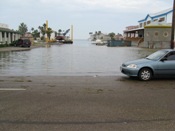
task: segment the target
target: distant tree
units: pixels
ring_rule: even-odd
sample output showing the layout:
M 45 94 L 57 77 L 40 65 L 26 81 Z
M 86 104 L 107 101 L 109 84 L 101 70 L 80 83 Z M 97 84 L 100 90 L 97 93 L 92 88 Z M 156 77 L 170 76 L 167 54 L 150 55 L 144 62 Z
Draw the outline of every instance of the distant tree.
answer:
M 115 33 L 112 32 L 108 34 L 111 38 L 112 40 L 116 39 L 113 37 L 115 37 Z
M 44 38 L 45 33 L 43 28 L 44 27 L 40 26 L 37 28 L 41 31 L 40 32 L 42 35 L 41 39 L 43 40 Z
M 36 29 L 32 28 L 31 30 L 32 32 L 31 31 L 33 38 L 34 36 L 35 41 L 37 37 L 40 37 L 40 32 Z
M 22 35 L 23 37 L 24 35 L 28 30 L 27 25 L 23 23 L 21 23 L 18 28 L 19 33 L 23 34 Z
M 44 22 L 43 26 L 45 31 L 46 31 L 46 24 Z
M 46 24 L 44 22 L 43 26 L 39 26 L 38 29 L 39 29 L 41 34 L 42 34 L 42 38 L 43 40 L 46 33 Z
M 103 33 L 100 31 L 97 32 L 98 36 L 99 35 Z
M 58 31 L 58 35 L 61 35 L 62 30 L 60 28 Z
M 50 40 L 51 35 L 53 32 L 54 31 L 50 28 L 49 27 L 46 31 L 47 36 L 49 39 Z
M 31 29 L 32 33 L 34 30 L 33 26 Z
M 99 39 L 101 39 L 100 36 L 102 33 L 101 31 L 95 31 L 94 38 L 94 40 Z

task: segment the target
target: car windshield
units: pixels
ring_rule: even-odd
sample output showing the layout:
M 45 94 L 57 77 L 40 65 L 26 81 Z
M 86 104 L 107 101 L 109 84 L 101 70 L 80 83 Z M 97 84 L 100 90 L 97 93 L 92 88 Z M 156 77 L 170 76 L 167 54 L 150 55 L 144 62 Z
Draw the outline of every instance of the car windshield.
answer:
M 29 42 L 29 40 L 22 40 L 25 42 Z
M 163 50 L 159 51 L 158 51 L 152 54 L 145 58 L 152 60 L 158 60 L 164 56 L 166 54 L 167 54 L 168 51 Z

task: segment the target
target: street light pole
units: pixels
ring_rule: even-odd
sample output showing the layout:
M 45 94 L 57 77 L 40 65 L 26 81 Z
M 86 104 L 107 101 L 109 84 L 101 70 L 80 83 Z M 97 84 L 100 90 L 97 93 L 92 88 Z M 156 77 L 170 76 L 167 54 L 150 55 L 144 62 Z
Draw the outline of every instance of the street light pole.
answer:
M 171 36 L 171 49 L 174 49 L 174 33 L 175 19 L 175 0 L 174 0 L 173 4 L 173 8 L 172 19 L 172 23 Z

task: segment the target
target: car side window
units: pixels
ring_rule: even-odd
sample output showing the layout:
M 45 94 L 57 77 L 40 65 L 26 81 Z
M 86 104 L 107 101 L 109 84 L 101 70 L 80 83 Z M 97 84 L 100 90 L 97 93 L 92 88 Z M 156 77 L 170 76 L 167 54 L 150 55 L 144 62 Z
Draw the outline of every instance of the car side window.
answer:
M 168 61 L 173 60 L 175 60 L 175 52 L 172 52 L 168 54 L 167 59 Z

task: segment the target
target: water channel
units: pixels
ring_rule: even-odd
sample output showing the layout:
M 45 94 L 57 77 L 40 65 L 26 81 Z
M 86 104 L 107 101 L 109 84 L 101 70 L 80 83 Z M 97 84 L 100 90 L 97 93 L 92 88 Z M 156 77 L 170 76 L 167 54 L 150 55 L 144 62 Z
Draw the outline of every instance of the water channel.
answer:
M 55 43 L 50 48 L 42 47 L 37 48 L 26 51 L 6 52 L 0 52 L 0 75 L 3 76 L 90 76 L 98 75 L 105 76 L 110 76 L 123 75 L 120 72 L 120 65 L 124 62 L 128 60 L 132 60 L 143 57 L 151 53 L 153 50 L 139 48 L 135 47 L 117 47 L 97 46 L 86 40 L 77 40 L 72 44 L 67 44 L 59 45 Z

